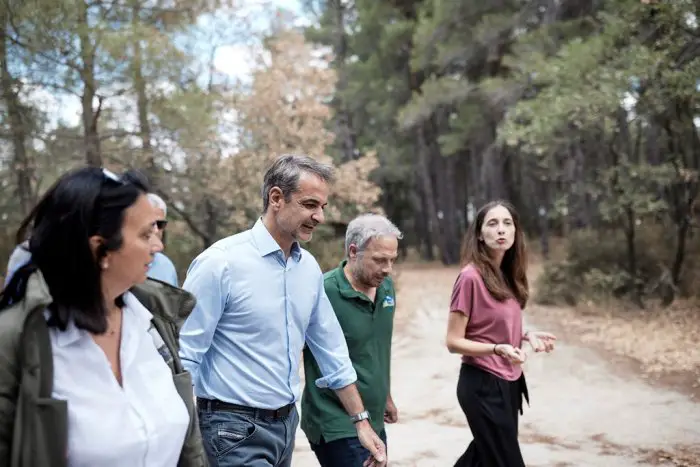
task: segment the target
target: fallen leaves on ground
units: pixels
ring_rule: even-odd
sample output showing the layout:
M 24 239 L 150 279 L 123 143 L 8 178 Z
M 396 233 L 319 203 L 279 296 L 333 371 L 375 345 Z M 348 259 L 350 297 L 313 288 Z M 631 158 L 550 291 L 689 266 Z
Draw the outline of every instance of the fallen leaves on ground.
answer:
M 567 338 L 572 338 L 591 346 L 596 346 L 624 357 L 629 357 L 640 363 L 641 370 L 647 375 L 660 376 L 670 373 L 681 372 L 693 375 L 691 385 L 692 389 L 700 388 L 700 347 L 696 345 L 700 338 L 700 303 L 679 302 L 668 308 L 648 310 L 632 309 L 611 304 L 605 307 L 590 303 L 571 308 L 535 306 L 528 310 L 536 320 L 562 325 Z

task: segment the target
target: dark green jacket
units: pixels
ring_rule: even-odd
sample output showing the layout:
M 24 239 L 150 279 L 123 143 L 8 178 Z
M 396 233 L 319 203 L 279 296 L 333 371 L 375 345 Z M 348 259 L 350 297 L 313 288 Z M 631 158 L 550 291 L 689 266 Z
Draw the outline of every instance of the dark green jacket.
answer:
M 29 278 L 24 299 L 0 312 L 0 466 L 17 467 L 63 467 L 67 465 L 67 401 L 52 399 L 53 373 L 53 360 L 48 328 L 43 312 L 53 300 L 41 273 L 37 271 Z M 190 376 L 184 369 L 178 356 L 178 339 L 180 326 L 196 304 L 194 297 L 185 291 L 155 280 L 146 281 L 130 290 L 153 315 L 153 323 L 173 356 L 173 360 L 169 363 L 177 390 L 185 403 L 190 416 L 190 423 L 178 467 L 208 467 L 199 429 Z

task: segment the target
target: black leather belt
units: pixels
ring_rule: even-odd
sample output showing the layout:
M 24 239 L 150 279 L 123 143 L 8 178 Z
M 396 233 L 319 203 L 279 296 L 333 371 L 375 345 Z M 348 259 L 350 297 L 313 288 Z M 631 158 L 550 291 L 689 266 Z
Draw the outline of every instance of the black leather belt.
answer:
M 255 418 L 279 419 L 287 417 L 291 413 L 295 406 L 295 404 L 289 404 L 278 409 L 264 409 L 254 408 L 222 401 L 218 400 L 206 399 L 197 397 L 197 407 L 202 410 L 209 411 L 225 411 L 239 413 L 249 415 Z

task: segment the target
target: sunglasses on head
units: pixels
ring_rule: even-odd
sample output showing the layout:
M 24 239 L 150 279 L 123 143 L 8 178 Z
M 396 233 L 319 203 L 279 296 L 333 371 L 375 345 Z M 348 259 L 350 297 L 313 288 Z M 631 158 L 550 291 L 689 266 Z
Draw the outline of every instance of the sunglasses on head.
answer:
M 105 178 L 114 182 L 121 184 L 125 183 L 124 182 L 120 177 L 111 171 L 105 168 L 102 168 L 102 173 Z
M 164 230 L 168 223 L 168 221 L 166 220 L 157 220 L 155 223 L 155 224 L 159 231 L 160 230 Z

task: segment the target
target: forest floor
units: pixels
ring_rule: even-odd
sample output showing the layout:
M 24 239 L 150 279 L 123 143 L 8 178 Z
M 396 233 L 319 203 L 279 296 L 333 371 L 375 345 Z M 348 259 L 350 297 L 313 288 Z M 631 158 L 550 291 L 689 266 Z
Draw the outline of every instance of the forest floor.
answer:
M 526 464 L 530 467 L 565 467 L 700 466 L 700 413 L 699 386 L 700 352 L 696 344 L 700 337 L 700 321 L 692 310 L 679 307 L 664 313 L 644 312 L 603 311 L 588 307 L 574 309 L 529 305 L 525 314 L 526 329 L 550 330 L 558 336 L 557 348 L 550 354 L 530 354 L 524 367 L 529 387 L 531 407 L 526 407 L 520 423 L 520 441 Z M 451 467 L 472 439 L 455 394 L 460 357 L 449 354 L 443 346 L 451 289 L 459 269 L 434 265 L 404 264 L 397 273 L 398 292 L 392 364 L 392 394 L 399 410 L 399 423 L 387 427 L 390 466 Z M 318 465 L 303 432 L 299 429 L 293 467 L 310 467 Z M 534 279 L 541 268 L 534 264 L 530 276 Z

